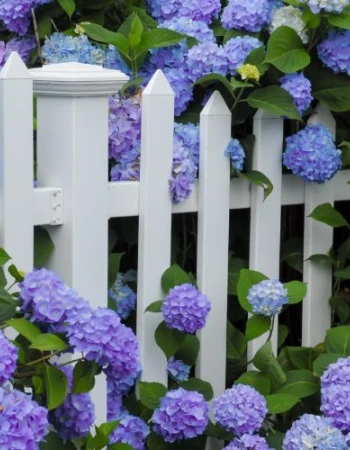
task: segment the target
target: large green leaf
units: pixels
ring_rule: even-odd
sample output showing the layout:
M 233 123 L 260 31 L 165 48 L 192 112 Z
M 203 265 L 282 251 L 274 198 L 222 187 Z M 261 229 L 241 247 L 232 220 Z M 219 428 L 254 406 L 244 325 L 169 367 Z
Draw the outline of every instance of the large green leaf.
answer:
M 316 393 L 319 389 L 319 384 L 318 382 L 310 370 L 303 369 L 301 370 L 293 370 L 286 373 L 287 378 L 285 383 L 278 389 L 277 393 L 289 394 L 301 399 L 302 398 L 310 396 Z
M 269 63 L 275 66 L 279 70 L 284 73 L 292 73 L 303 69 L 310 64 L 310 56 L 306 50 L 299 36 L 295 30 L 286 26 L 281 26 L 276 29 L 269 38 L 267 45 L 267 52 L 265 60 L 265 63 Z
M 47 407 L 49 411 L 56 408 L 61 405 L 64 401 L 68 392 L 68 380 L 66 376 L 62 371 L 55 367 L 47 364 L 45 366 L 45 382 L 47 402 Z
M 113 45 L 117 48 L 120 53 L 126 57 L 129 57 L 129 43 L 127 38 L 123 34 L 110 31 L 97 24 L 85 23 L 81 25 L 84 31 L 87 35 L 89 37 L 95 41 Z
M 16 307 L 14 304 L 10 304 L 5 302 L 1 302 L 0 300 L 0 325 L 1 325 L 5 322 L 14 317 L 16 313 Z
M 261 315 L 253 315 L 253 316 L 249 318 L 247 322 L 246 327 L 245 335 L 248 341 L 252 340 L 262 335 L 267 332 L 270 328 L 271 324 L 271 317 L 269 317 Z
M 190 378 L 189 380 L 181 382 L 180 385 L 183 388 L 189 391 L 196 391 L 202 394 L 203 394 L 204 398 L 208 401 L 212 400 L 213 396 L 214 396 L 213 389 L 210 383 L 197 378 Z
M 237 290 L 239 302 L 243 309 L 244 309 L 248 312 L 252 313 L 252 307 L 247 299 L 248 293 L 252 286 L 266 279 L 266 276 L 259 272 L 247 269 L 241 269 L 240 274 L 237 286 Z
M 144 33 L 140 45 L 136 48 L 137 56 L 151 49 L 156 48 L 160 48 L 170 46 L 178 43 L 187 38 L 187 36 L 178 32 L 163 28 L 156 28 L 158 29 L 153 29 Z
M 164 321 L 160 323 L 160 324 L 155 331 L 155 338 L 157 345 L 161 348 L 168 359 L 176 353 L 182 346 L 185 340 L 186 334 L 179 331 L 175 329 L 171 329 L 167 327 Z
M 130 48 L 134 49 L 135 48 L 140 44 L 144 30 L 143 24 L 142 23 L 137 14 L 134 14 L 134 16 L 133 20 L 131 24 L 130 32 L 128 36 L 128 40 L 129 42 Z
M 62 8 L 67 14 L 69 17 L 70 18 L 71 18 L 74 12 L 76 7 L 75 2 L 74 0 L 58 0 L 58 2 Z
M 175 354 L 176 359 L 183 361 L 186 364 L 193 366 L 196 364 L 198 357 L 200 347 L 200 343 L 198 338 L 194 335 L 186 335 L 185 339 L 180 349 Z
M 343 358 L 344 356 L 343 354 L 331 353 L 322 353 L 317 357 L 313 363 L 313 371 L 316 376 L 321 377 L 330 364 L 335 363 L 339 358 Z
M 71 442 L 69 441 L 65 442 L 58 436 L 56 432 L 52 431 L 50 431 L 48 435 L 45 437 L 45 441 L 40 444 L 40 450 L 76 450 L 76 446 Z
M 267 405 L 268 407 L 268 411 L 272 414 L 277 414 L 286 412 L 290 410 L 294 406 L 298 403 L 299 399 L 295 396 L 287 394 L 277 393 L 279 394 L 273 394 L 266 396 Z
M 67 349 L 68 345 L 61 339 L 56 335 L 48 333 L 43 334 L 38 334 L 32 342 L 30 348 L 36 349 L 40 351 L 63 351 Z
M 250 93 L 247 99 L 249 105 L 254 108 L 265 110 L 278 117 L 285 117 L 292 119 L 300 120 L 301 118 L 299 113 L 290 94 L 279 86 L 272 85 L 270 86 L 256 89 Z
M 232 325 L 229 320 L 227 322 L 227 358 L 233 360 L 241 360 L 245 354 L 247 346 L 247 341 L 243 333 Z
M 113 285 L 116 279 L 120 269 L 120 265 L 121 261 L 122 258 L 125 253 L 112 253 L 109 255 L 108 262 L 108 283 L 109 289 Z
M 95 362 L 91 361 L 83 360 L 85 361 L 79 361 L 75 366 L 73 372 L 73 387 L 72 392 L 76 394 L 86 393 L 91 391 L 95 384 L 95 376 L 99 370 L 99 366 Z
M 320 352 L 314 348 L 310 347 L 286 347 L 284 348 L 287 357 L 292 366 L 297 369 L 305 369 L 312 370 L 314 360 L 316 359 Z
M 334 274 L 334 276 L 340 279 L 350 279 L 350 266 L 347 266 L 345 269 L 341 270 L 336 270 Z
M 241 178 L 247 179 L 247 180 L 256 185 L 263 188 L 264 190 L 264 200 L 272 193 L 273 189 L 273 185 L 269 178 L 266 175 L 259 171 L 255 170 L 248 170 L 250 171 L 242 172 L 237 172 L 237 175 Z
M 162 276 L 161 282 L 163 291 L 167 294 L 169 290 L 179 285 L 186 283 L 191 283 L 191 279 L 190 275 L 185 272 L 178 264 L 174 264 L 166 270 Z
M 160 399 L 166 395 L 167 391 L 166 387 L 160 383 L 152 382 L 139 382 L 139 394 L 141 403 L 148 408 L 152 410 L 156 409 L 159 405 Z
M 232 94 L 235 88 L 228 80 L 227 78 L 222 75 L 213 73 L 203 76 L 196 80 L 195 85 L 202 85 L 206 87 L 211 85 L 215 83 L 220 83 Z
M 272 346 L 271 341 L 268 341 L 260 348 L 254 357 L 253 362 L 256 368 L 269 377 L 271 381 L 274 388 L 276 388 L 283 384 L 286 380 L 286 376 L 272 351 Z
M 247 371 L 238 378 L 235 382 L 235 384 L 240 384 L 240 383 L 252 386 L 260 393 L 265 396 L 269 394 L 271 390 L 271 381 L 267 375 L 257 371 Z
M 335 228 L 346 226 L 350 226 L 349 225 L 345 218 L 329 203 L 325 203 L 316 207 L 309 216 L 310 217 L 318 221 Z
M 0 266 L 4 266 L 11 258 L 6 251 L 2 248 L 0 248 Z
M 335 27 L 341 28 L 345 29 L 350 30 L 350 7 L 345 7 L 341 13 L 332 14 L 328 14 L 327 13 L 326 18 L 329 24 Z
M 36 269 L 44 267 L 48 261 L 54 249 L 54 245 L 52 240 L 47 230 L 42 227 L 34 227 L 34 266 Z
M 307 286 L 305 283 L 298 281 L 292 281 L 284 284 L 284 288 L 287 289 L 288 293 L 288 300 L 289 304 L 294 304 L 298 303 L 302 301 L 306 295 L 307 291 Z
M 7 322 L 9 326 L 13 328 L 30 342 L 32 343 L 41 333 L 40 329 L 36 326 L 24 318 L 19 318 L 21 319 L 12 319 Z
M 346 356 L 350 356 L 350 326 L 340 326 L 335 328 L 329 329 L 327 330 L 324 345 L 325 352 L 330 353 L 336 353 L 341 354 Z

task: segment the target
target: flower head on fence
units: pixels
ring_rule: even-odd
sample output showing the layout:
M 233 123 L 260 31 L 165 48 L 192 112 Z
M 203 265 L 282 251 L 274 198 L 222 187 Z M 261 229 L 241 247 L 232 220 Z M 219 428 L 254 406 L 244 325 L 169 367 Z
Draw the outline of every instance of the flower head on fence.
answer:
M 242 65 L 251 51 L 262 46 L 263 44 L 261 41 L 254 37 L 248 36 L 240 36 L 229 39 L 223 47 L 226 54 L 228 62 L 228 68 L 230 75 L 236 75 L 237 71 Z
M 173 356 L 169 359 L 167 366 L 167 370 L 170 376 L 175 380 L 180 382 L 185 381 L 188 379 L 190 372 L 191 367 L 183 362 L 183 361 L 175 359 Z
M 127 414 L 121 417 L 120 423 L 114 432 L 113 431 L 110 437 L 110 444 L 118 443 L 122 443 L 130 445 L 133 449 L 138 450 L 145 450 L 145 441 L 150 432 L 149 426 L 144 422 L 141 418 Z
M 190 439 L 202 434 L 207 427 L 209 419 L 208 414 L 209 410 L 208 405 L 202 394 L 194 391 L 188 391 L 182 388 L 177 388 L 179 389 L 170 391 L 161 399 L 159 407 L 155 410 L 152 419 L 154 431 L 163 437 L 166 442 L 171 442 L 180 441 L 184 439 Z
M 232 164 L 233 168 L 236 170 L 240 171 L 243 169 L 243 165 L 245 157 L 245 154 L 242 146 L 238 140 L 236 139 L 231 139 L 227 147 L 224 152 L 225 156 L 230 157 Z
M 18 349 L 14 344 L 8 340 L 4 334 L 0 330 L 0 347 L 1 351 L 0 362 L 0 386 L 4 385 L 12 376 L 17 367 Z
M 249 434 L 245 434 L 235 439 L 228 444 L 223 450 L 243 450 L 247 449 L 254 450 L 271 450 L 265 439 L 259 436 Z
M 317 46 L 318 56 L 323 63 L 336 74 L 343 72 L 350 76 L 350 55 L 349 51 L 350 47 L 350 30 L 332 30 L 324 40 Z
M 119 273 L 115 282 L 109 291 L 109 295 L 116 305 L 118 314 L 121 318 L 121 319 L 125 320 L 129 317 L 132 312 L 136 307 L 136 295 L 134 291 L 125 283 L 125 278 L 123 274 Z
M 279 280 L 264 280 L 252 286 L 249 290 L 247 298 L 255 314 L 261 314 L 267 316 L 274 316 L 280 313 L 284 305 L 288 303 L 287 291 Z
M 295 105 L 297 109 L 301 115 L 308 109 L 312 102 L 313 98 L 311 94 L 311 84 L 309 80 L 301 73 L 294 73 L 292 74 L 288 74 L 280 79 L 281 87 L 289 93 L 292 97 L 294 101 Z
M 259 31 L 268 24 L 271 18 L 272 10 L 274 3 L 273 1 L 263 0 L 255 0 L 248 3 L 241 0 L 230 0 L 225 8 L 224 8 L 222 16 L 222 24 L 224 28 L 229 29 L 234 28 L 240 30 L 244 30 L 254 32 Z
M 304 44 L 306 44 L 309 38 L 308 31 L 305 27 L 305 23 L 302 17 L 302 10 L 298 8 L 291 5 L 283 6 L 274 10 L 271 22 L 269 26 L 269 32 L 272 34 L 278 27 L 283 26 L 287 26 L 295 30 L 301 39 Z

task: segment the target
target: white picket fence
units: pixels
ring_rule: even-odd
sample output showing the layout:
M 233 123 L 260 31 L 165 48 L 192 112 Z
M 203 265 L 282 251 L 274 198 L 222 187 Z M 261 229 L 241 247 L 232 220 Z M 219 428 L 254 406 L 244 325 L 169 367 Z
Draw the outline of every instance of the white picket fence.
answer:
M 263 203 L 263 190 L 241 179 L 230 180 L 230 161 L 222 154 L 231 136 L 231 115 L 220 94 L 215 92 L 200 115 L 200 172 L 199 181 L 191 197 L 181 204 L 173 205 L 168 192 L 168 182 L 172 164 L 174 95 L 162 72 L 158 70 L 143 93 L 142 109 L 141 182 L 108 182 L 108 96 L 118 91 L 127 79 L 121 72 L 78 64 L 61 64 L 28 71 L 17 54 L 13 54 L 0 74 L 0 191 L 1 218 L 0 243 L 13 257 L 16 264 L 27 272 L 33 267 L 33 225 L 46 225 L 56 246 L 49 266 L 94 305 L 107 306 L 108 218 L 139 216 L 138 293 L 137 328 L 143 369 L 142 380 L 167 383 L 166 359 L 154 342 L 154 331 L 161 319 L 158 314 L 144 314 L 146 307 L 154 301 L 163 298 L 160 283 L 161 275 L 170 264 L 172 214 L 198 211 L 198 285 L 213 303 L 207 326 L 200 334 L 201 345 L 197 376 L 211 382 L 216 396 L 224 390 L 225 375 L 229 209 L 251 208 L 250 243 L 250 267 L 278 279 L 280 262 L 281 205 L 305 204 L 304 258 L 316 253 L 326 253 L 332 245 L 332 229 L 308 218 L 311 211 L 320 203 L 349 200 L 349 171 L 342 171 L 330 182 L 324 185 L 307 185 L 291 175 L 282 175 L 281 157 L 283 138 L 283 120 L 259 110 L 254 119 L 255 148 L 252 168 L 267 174 L 274 186 L 273 193 Z M 302 327 L 303 345 L 312 346 L 323 340 L 325 330 L 330 324 L 329 298 L 331 291 L 331 269 L 326 266 L 304 262 L 304 278 L 309 287 L 303 308 Z M 37 148 L 39 188 L 33 188 L 33 88 L 37 101 Z M 99 419 L 104 421 L 106 409 L 104 380 L 100 380 L 94 392 Z M 328 111 L 320 107 L 309 121 L 324 123 L 335 134 L 335 122 Z M 249 353 L 255 352 L 262 342 L 259 338 L 250 345 Z M 276 347 L 276 332 L 273 338 Z

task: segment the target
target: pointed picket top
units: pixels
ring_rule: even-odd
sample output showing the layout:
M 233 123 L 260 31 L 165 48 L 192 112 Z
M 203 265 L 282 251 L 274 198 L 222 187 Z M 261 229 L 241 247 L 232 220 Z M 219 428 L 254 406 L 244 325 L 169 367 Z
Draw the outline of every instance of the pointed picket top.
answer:
M 12 52 L 5 65 L 0 73 L 0 79 L 32 79 L 30 72 L 26 66 L 17 52 Z
M 266 110 L 262 109 L 258 109 L 254 116 L 254 119 L 259 120 L 270 120 L 272 119 L 277 120 L 275 119 L 283 121 L 282 120 L 284 119 L 282 117 L 274 114 Z
M 201 113 L 201 115 L 210 116 L 226 116 L 231 115 L 231 113 L 219 91 L 214 91 Z
M 167 95 L 175 96 L 175 94 L 169 83 L 162 70 L 158 69 L 152 77 L 146 88 L 144 89 L 143 94 L 144 95 L 166 96 Z
M 325 125 L 329 130 L 333 137 L 335 137 L 336 131 L 336 122 L 333 116 L 329 110 L 322 104 L 318 104 L 314 112 L 311 116 L 308 121 L 308 125 L 321 124 Z

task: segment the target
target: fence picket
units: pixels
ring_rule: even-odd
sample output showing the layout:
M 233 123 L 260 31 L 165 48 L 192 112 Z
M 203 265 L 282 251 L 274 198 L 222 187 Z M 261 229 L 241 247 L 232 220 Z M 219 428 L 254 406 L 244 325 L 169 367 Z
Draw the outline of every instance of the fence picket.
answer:
M 273 185 L 273 191 L 265 201 L 263 201 L 263 188 L 252 185 L 251 192 L 250 245 L 250 257 L 249 268 L 263 273 L 270 278 L 279 278 L 281 219 L 281 203 L 282 181 L 281 152 L 283 144 L 283 119 L 272 115 L 265 111 L 259 109 L 254 118 L 254 127 L 255 143 L 253 157 L 253 169 L 261 172 L 269 178 Z M 251 358 L 266 340 L 266 335 L 251 341 L 248 347 L 248 358 Z M 277 322 L 275 325 L 272 340 L 274 351 L 277 351 Z
M 305 346 L 312 346 L 316 345 L 324 340 L 325 333 L 331 324 L 331 312 L 328 300 L 332 292 L 332 266 L 325 264 L 321 264 L 308 261 L 304 261 L 303 274 L 303 279 L 308 285 L 308 291 L 303 303 L 302 326 L 302 344 Z M 304 212 L 305 216 L 304 227 L 304 260 L 317 253 L 328 253 L 333 244 L 333 229 L 308 217 L 315 207 L 326 202 L 333 204 L 333 200 L 334 196 L 332 186 L 333 180 L 323 185 L 309 184 L 305 184 L 305 207 Z M 333 117 L 329 111 L 324 107 L 319 105 L 314 113 L 309 119 L 308 124 L 322 123 L 327 127 L 333 136 L 335 136 L 336 125 Z
M 34 178 L 33 169 L 33 82 L 30 73 L 17 53 L 12 53 L 0 74 L 0 203 L 1 207 L 0 244 L 12 257 L 19 270 L 30 271 L 33 266 L 33 211 L 34 207 L 33 182 Z
M 156 381 L 167 385 L 166 361 L 163 353 L 157 346 L 154 339 L 154 332 L 161 320 L 160 314 L 145 313 L 145 309 L 153 302 L 159 300 L 163 297 L 161 286 L 161 277 L 164 271 L 169 267 L 171 258 L 171 214 L 172 204 L 168 189 L 172 163 L 173 141 L 174 105 L 174 94 L 162 71 L 158 70 L 142 94 L 142 127 L 139 222 L 138 285 L 137 332 L 139 339 L 142 369 L 142 381 Z

